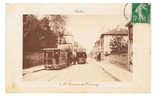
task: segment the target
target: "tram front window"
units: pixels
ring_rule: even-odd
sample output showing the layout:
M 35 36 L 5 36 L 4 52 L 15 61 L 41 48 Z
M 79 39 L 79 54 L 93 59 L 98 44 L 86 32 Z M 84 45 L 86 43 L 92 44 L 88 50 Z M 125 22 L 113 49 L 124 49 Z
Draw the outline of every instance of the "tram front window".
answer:
M 53 63 L 52 56 L 53 58 L 53 53 L 51 52 L 46 53 L 48 54 L 48 64 L 52 64 Z

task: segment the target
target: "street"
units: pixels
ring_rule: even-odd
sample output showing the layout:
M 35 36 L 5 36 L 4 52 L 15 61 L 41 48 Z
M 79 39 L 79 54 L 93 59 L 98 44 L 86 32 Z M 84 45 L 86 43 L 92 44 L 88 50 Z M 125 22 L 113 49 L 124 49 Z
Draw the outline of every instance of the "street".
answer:
M 47 15 L 44 17 L 37 15 L 24 15 L 24 29 L 29 31 L 29 36 L 27 31 L 24 31 L 23 35 L 27 35 L 24 38 L 23 66 L 23 81 L 40 81 L 47 82 L 45 81 L 58 82 L 100 82 L 123 81 L 127 81 L 132 79 L 132 74 L 130 70 L 130 66 L 128 62 L 131 52 L 128 51 L 128 39 L 129 30 L 119 23 L 123 22 L 120 16 L 117 22 L 110 26 L 109 24 L 112 22 L 107 17 L 98 15 L 99 16 L 81 16 L 69 15 L 71 16 L 63 15 Z M 72 60 L 76 60 L 76 59 L 80 62 L 78 59 L 83 57 L 88 59 L 86 64 L 81 64 L 71 65 L 63 69 L 62 66 L 70 64 Z M 46 70 L 43 64 L 49 65 L 53 64 L 54 69 L 58 67 L 58 70 Z M 39 24 L 36 29 L 29 28 L 26 26 L 36 26 L 34 25 Z M 86 35 L 85 37 L 85 33 L 91 36 L 88 40 Z M 30 24 L 29 20 L 31 20 L 38 23 L 32 23 Z M 39 19 L 35 16 L 41 17 L 43 18 Z M 113 16 L 113 20 L 118 17 Z M 111 27 L 111 30 L 108 30 L 108 28 Z M 109 25 L 109 27 L 103 27 Z M 100 32 L 98 31 L 103 30 Z
M 106 70 L 93 59 L 89 58 L 87 60 L 87 64 L 80 64 L 72 65 L 66 68 L 64 68 L 60 70 L 46 70 L 45 71 L 44 66 L 39 66 L 28 69 L 25 69 L 23 73 L 24 76 L 23 77 L 24 81 L 51 81 L 60 82 L 64 81 L 69 82 L 96 82 L 117 81 L 121 81 L 118 79 L 109 72 Z

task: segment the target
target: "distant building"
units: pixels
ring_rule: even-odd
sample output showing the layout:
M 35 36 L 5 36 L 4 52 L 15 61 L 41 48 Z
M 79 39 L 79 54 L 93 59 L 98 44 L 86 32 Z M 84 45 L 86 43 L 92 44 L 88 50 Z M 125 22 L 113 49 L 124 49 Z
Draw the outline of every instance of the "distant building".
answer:
M 96 58 L 97 55 L 99 55 L 97 54 L 101 52 L 101 45 L 100 40 L 97 40 L 94 44 L 94 45 L 91 52 L 91 56 L 94 58 Z
M 109 36 L 104 36 L 100 38 L 101 44 L 101 53 L 104 54 L 110 54 L 111 53 L 110 42 L 112 38 L 112 37 L 108 35 Z

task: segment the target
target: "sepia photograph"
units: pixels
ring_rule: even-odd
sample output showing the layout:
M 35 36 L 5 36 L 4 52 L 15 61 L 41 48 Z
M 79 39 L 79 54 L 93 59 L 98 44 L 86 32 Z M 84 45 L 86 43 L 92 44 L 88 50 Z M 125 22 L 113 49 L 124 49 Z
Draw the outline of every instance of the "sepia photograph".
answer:
M 82 82 L 86 81 L 87 82 L 95 82 L 118 81 L 128 81 L 132 79 L 132 61 L 129 57 L 130 45 L 132 45 L 132 40 L 128 37 L 129 30 L 128 26 L 123 24 L 124 17 L 111 15 L 51 15 L 53 14 L 45 15 L 39 15 L 27 14 L 23 16 L 23 79 L 26 81 L 61 81 Z M 130 44 L 128 48 L 129 42 Z
M 149 68 L 150 46 L 149 42 L 150 30 L 150 4 L 146 3 L 113 3 L 107 4 L 57 4 L 56 5 L 50 4 L 38 4 L 38 6 L 34 4 L 8 4 L 7 7 L 7 36 L 7 73 L 7 91 L 16 92 L 73 92 L 88 92 L 110 92 L 108 93 L 117 92 L 148 92 L 150 87 L 149 83 L 150 81 L 149 74 L 150 66 Z M 17 32 L 17 37 L 13 40 L 9 34 L 10 30 Z M 15 42 L 14 49 L 11 44 Z M 15 12 L 16 16 L 10 17 Z M 11 53 L 9 48 L 15 53 Z M 11 63 L 16 66 L 12 67 Z M 16 25 L 13 27 L 9 25 Z M 139 34 L 146 34 L 142 36 Z M 142 86 L 138 85 L 142 83 Z

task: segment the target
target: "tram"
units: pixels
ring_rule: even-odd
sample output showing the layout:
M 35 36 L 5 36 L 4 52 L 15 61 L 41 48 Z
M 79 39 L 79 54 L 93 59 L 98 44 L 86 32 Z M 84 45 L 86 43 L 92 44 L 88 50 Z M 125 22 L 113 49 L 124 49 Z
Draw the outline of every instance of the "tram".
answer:
M 85 49 L 78 49 L 77 52 L 77 63 L 80 64 L 85 64 L 86 63 L 87 55 Z
M 60 69 L 68 66 L 68 62 L 67 64 L 68 60 L 68 52 L 66 50 L 62 50 L 57 48 L 45 48 L 43 49 L 42 49 L 44 56 L 44 66 L 46 70 L 53 69 Z

